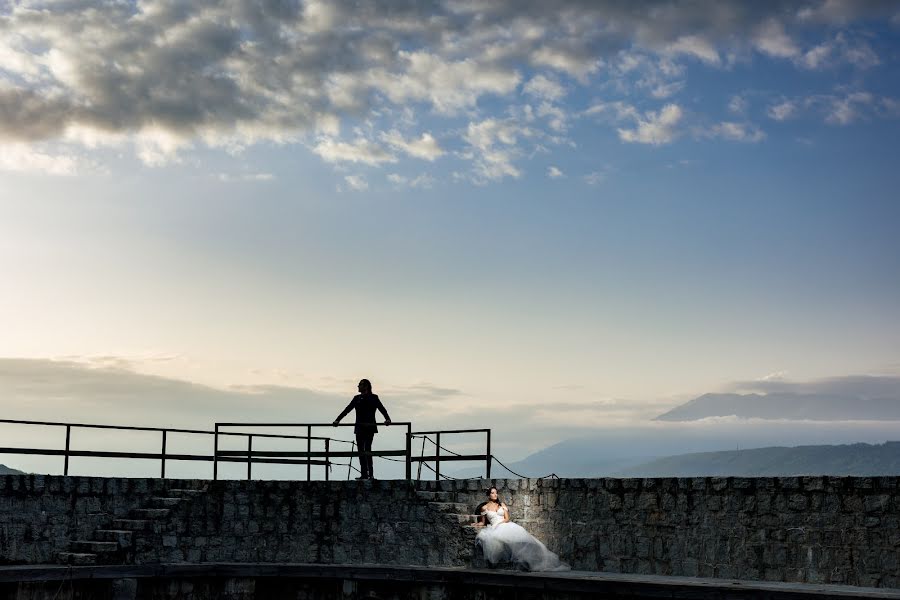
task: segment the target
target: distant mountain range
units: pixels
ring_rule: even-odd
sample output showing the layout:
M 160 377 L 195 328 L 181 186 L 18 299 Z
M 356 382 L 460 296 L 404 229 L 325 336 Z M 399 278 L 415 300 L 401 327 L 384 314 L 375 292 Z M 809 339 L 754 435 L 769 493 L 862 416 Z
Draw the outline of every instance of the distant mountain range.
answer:
M 0 475 L 22 474 L 23 472 L 6 466 L 0 463 Z
M 855 475 L 860 476 L 883 475 L 900 475 L 900 442 L 893 441 L 874 445 L 862 443 L 846 445 L 827 445 L 788 447 L 772 447 L 743 450 L 695 453 L 662 458 L 619 471 L 616 476 L 631 477 L 749 476 L 832 475 Z
M 900 440 L 877 444 L 859 443 L 837 445 L 777 446 L 739 450 L 698 452 L 661 457 L 625 457 L 589 460 L 590 454 L 578 453 L 584 458 L 574 461 L 566 459 L 576 447 L 588 448 L 589 440 L 568 440 L 537 453 L 523 460 L 509 465 L 512 470 L 531 477 L 541 477 L 553 473 L 560 477 L 656 477 L 830 475 L 900 475 Z M 483 468 L 467 469 L 452 474 L 456 477 L 469 477 L 484 476 Z M 503 467 L 495 464 L 491 476 L 502 478 L 513 477 Z
M 702 395 L 659 416 L 655 420 L 670 421 L 691 421 L 709 417 L 732 415 L 745 418 L 827 420 L 900 420 L 900 398 L 892 396 L 886 397 L 876 397 L 835 394 L 807 394 L 783 392 L 762 394 L 711 393 Z

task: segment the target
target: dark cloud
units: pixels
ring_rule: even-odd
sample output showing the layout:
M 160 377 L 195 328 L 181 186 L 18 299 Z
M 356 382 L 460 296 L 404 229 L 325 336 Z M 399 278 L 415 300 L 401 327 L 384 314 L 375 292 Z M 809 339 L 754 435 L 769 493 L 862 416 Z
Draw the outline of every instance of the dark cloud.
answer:
M 522 2 L 384 2 L 260 0 L 195 1 L 182 3 L 73 1 L 0 4 L 0 40 L 7 49 L 7 62 L 0 70 L 0 135 L 9 140 L 44 140 L 60 136 L 73 127 L 126 135 L 156 128 L 184 138 L 238 137 L 243 140 L 280 139 L 317 127 L 332 127 L 336 119 L 350 111 L 365 111 L 373 102 L 420 103 L 445 112 L 473 106 L 480 96 L 511 93 L 523 68 L 544 69 L 582 79 L 597 69 L 598 63 L 635 48 L 666 54 L 676 42 L 678 51 L 711 60 L 710 52 L 751 49 L 758 27 L 777 21 L 792 29 L 813 22 L 840 23 L 889 15 L 898 9 L 893 2 L 765 2 L 660 0 L 655 2 L 608 1 Z M 428 76 L 445 72 L 446 87 Z

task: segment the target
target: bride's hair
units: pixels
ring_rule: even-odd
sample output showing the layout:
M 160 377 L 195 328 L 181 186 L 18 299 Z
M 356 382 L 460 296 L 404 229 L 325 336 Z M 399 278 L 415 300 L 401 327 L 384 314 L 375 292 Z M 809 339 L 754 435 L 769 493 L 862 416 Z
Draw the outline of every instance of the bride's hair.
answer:
M 488 501 L 481 502 L 476 508 L 476 514 L 481 514 L 481 512 L 484 507 L 490 499 L 490 494 L 491 490 L 497 490 L 498 492 L 497 504 L 502 506 L 502 500 L 499 495 L 499 491 L 494 485 L 487 489 Z

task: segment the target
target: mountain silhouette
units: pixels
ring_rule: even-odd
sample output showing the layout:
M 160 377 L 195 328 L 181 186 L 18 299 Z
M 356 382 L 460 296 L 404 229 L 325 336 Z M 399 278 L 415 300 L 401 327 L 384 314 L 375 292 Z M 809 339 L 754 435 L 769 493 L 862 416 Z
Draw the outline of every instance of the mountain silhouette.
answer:
M 874 445 L 863 443 L 844 445 L 825 445 L 790 447 L 772 447 L 742 450 L 695 453 L 661 458 L 616 472 L 616 476 L 627 477 L 689 477 L 712 476 L 779 476 L 808 475 L 867 476 L 900 474 L 900 442 L 893 441 Z

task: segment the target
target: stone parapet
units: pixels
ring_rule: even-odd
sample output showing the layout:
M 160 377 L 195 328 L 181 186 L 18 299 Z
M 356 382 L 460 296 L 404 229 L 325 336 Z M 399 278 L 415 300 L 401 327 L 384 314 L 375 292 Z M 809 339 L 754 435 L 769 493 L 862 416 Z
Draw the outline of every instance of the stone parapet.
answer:
M 0 564 L 47 564 L 74 547 L 99 553 L 114 542 L 128 546 L 115 556 L 128 564 L 228 562 L 471 566 L 474 534 L 468 516 L 485 497 L 485 489 L 494 482 L 515 519 L 577 570 L 900 588 L 900 494 L 897 477 L 664 478 L 658 479 L 514 479 L 411 482 L 401 481 L 210 481 L 9 475 L 0 477 Z

